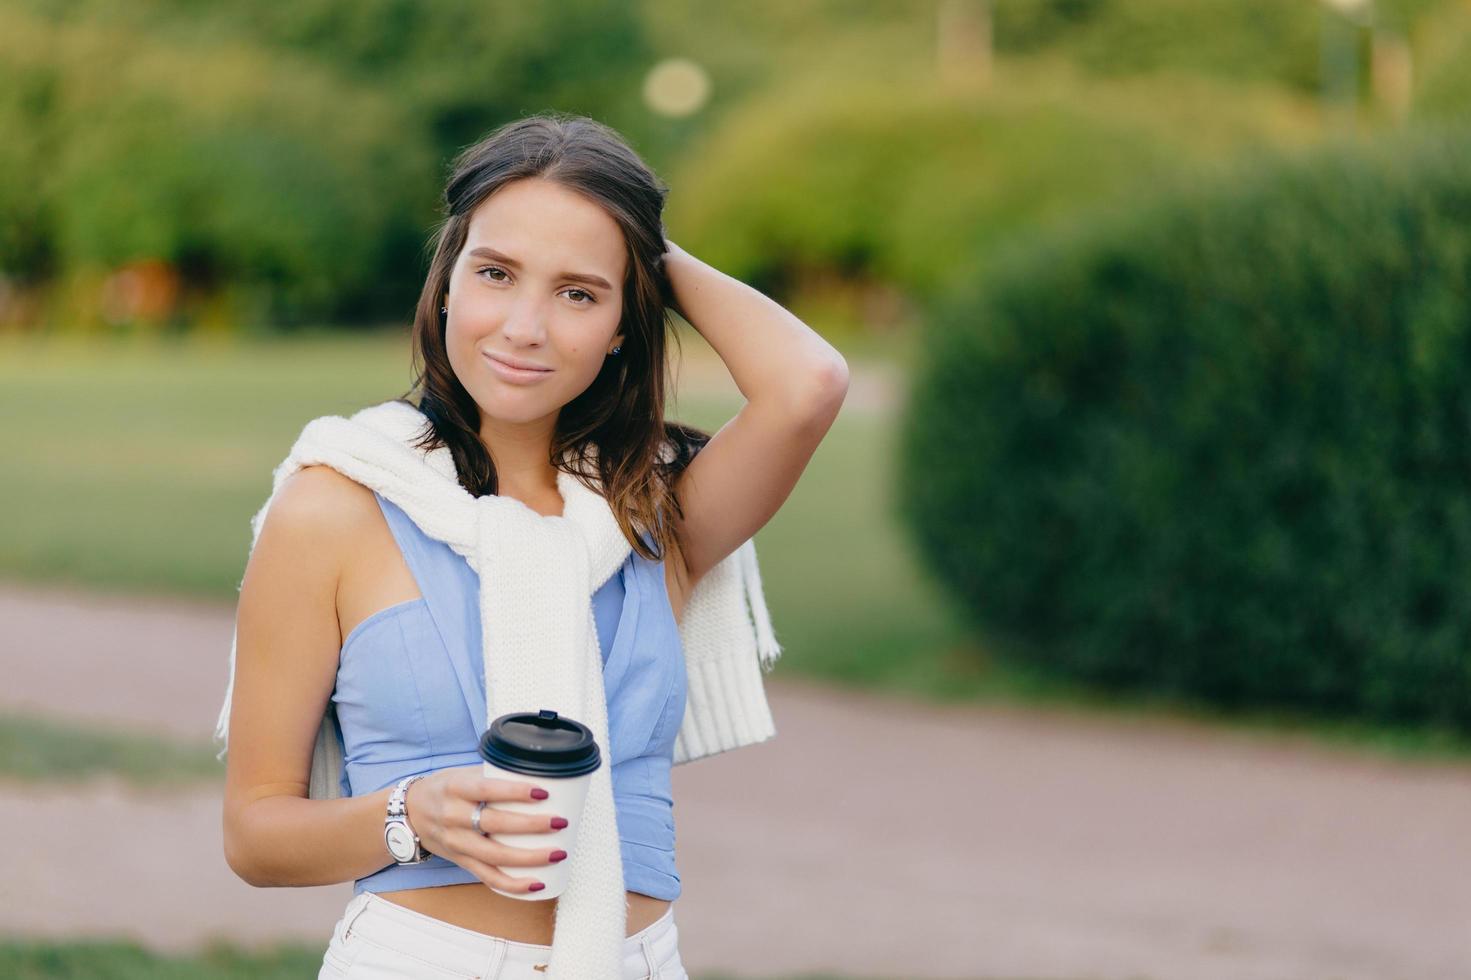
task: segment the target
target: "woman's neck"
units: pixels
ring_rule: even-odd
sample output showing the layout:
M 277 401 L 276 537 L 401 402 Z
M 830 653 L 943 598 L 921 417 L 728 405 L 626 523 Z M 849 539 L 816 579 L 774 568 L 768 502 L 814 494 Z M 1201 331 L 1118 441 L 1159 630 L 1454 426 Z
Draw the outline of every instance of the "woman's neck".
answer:
M 554 425 L 524 425 L 507 427 L 490 420 L 482 422 L 480 436 L 495 469 L 498 495 L 516 498 L 541 511 L 550 508 L 560 513 L 562 503 L 557 482 L 557 470 L 550 462 L 550 441 Z

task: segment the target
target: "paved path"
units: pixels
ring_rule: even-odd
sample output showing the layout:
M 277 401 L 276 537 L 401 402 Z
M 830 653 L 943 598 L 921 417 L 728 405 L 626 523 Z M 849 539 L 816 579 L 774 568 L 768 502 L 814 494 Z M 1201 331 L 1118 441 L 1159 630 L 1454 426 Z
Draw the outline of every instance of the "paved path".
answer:
M 1081 713 L 995 707 L 945 707 L 832 690 L 797 680 L 779 664 L 767 684 L 779 730 L 777 740 L 675 768 L 674 781 L 683 894 L 676 906 L 686 964 L 693 971 L 721 969 L 743 977 L 826 971 L 858 976 L 1216 980 L 1447 980 L 1471 976 L 1471 765 L 1391 762 L 1284 738 L 1254 739 L 1189 723 L 1123 721 Z M 351 887 L 256 890 L 235 879 L 221 857 L 218 785 L 153 796 L 104 780 L 78 786 L 0 785 L 12 838 L 26 844 L 6 851 L 0 931 L 55 935 L 129 934 L 159 948 L 178 949 L 217 934 L 255 944 L 288 937 L 323 945 Z M 207 737 L 223 692 L 233 608 L 167 599 L 113 600 L 0 585 L 1 710 L 22 707 L 133 729 Z

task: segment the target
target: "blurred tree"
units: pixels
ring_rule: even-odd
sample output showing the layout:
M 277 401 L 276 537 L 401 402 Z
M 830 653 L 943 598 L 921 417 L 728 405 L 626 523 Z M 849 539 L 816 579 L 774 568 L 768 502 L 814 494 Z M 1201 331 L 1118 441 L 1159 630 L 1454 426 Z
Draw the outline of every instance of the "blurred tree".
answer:
M 1004 241 L 1133 183 L 1146 191 L 1155 173 L 1233 155 L 1248 147 L 1318 139 L 1322 111 L 1304 101 L 1319 88 L 1320 5 L 1269 0 L 988 0 L 993 80 L 938 71 L 935 46 L 948 0 L 820 0 L 714 5 L 686 0 L 565 0 L 554 5 L 462 0 L 314 0 L 262 5 L 236 0 L 0 0 L 0 322 L 8 296 L 42 292 L 66 280 L 88 294 L 130 261 L 167 261 L 181 274 L 184 309 L 226 294 L 239 319 L 261 323 L 404 318 L 417 293 L 444 166 L 458 150 L 509 118 L 549 110 L 585 113 L 615 126 L 672 182 L 671 219 L 694 247 L 776 295 L 791 287 L 833 300 L 837 320 L 871 309 L 902 311 L 896 293 L 927 294 L 955 272 L 953 256 Z M 1375 0 L 1374 105 L 1361 107 L 1372 123 L 1463 112 L 1471 89 L 1468 9 L 1461 0 Z M 670 58 L 688 59 L 711 81 L 710 97 L 691 116 L 663 117 L 642 102 L 646 72 Z
M 573 0 L 555 5 L 387 0 L 305 0 L 285 6 L 225 0 L 202 7 L 186 0 L 147 0 L 121 5 L 103 0 L 12 0 L 0 10 L 0 120 L 14 137 L 0 153 L 6 172 L 0 179 L 0 266 L 20 282 L 34 284 L 68 273 L 77 288 L 90 292 L 113 268 L 137 258 L 171 261 L 187 275 L 186 294 L 216 286 L 233 294 L 240 319 L 289 324 L 311 319 L 355 320 L 405 316 L 421 286 L 424 237 L 435 218 L 442 168 L 457 151 L 508 118 L 553 108 L 591 114 L 638 138 L 637 72 L 649 58 L 633 12 L 610 0 Z M 55 304 L 55 313 L 87 318 L 95 299 Z
M 958 256 L 979 257 L 1040 226 L 1115 196 L 1146 195 L 1160 178 L 1254 149 L 1306 144 L 1319 134 L 1312 100 L 1263 85 L 1227 84 L 1174 72 L 1137 79 L 1090 80 L 1059 61 L 1002 61 L 991 75 L 937 85 L 930 62 L 895 59 L 880 77 L 859 80 L 846 64 L 816 66 L 778 90 L 752 95 L 691 148 L 673 174 L 669 221 L 684 231 L 688 243 L 718 265 L 801 308 L 820 327 L 853 329 L 874 282 L 896 287 L 913 299 L 910 310 L 961 274 Z
M 6 174 L 0 182 L 0 226 L 16 229 L 0 240 L 0 264 L 20 282 L 34 284 L 51 275 L 93 294 L 115 269 L 136 260 L 161 261 L 232 293 L 239 319 L 292 322 L 309 317 L 362 316 L 379 303 L 405 301 L 381 276 L 396 246 L 403 260 L 412 260 L 435 171 L 411 117 L 382 92 L 351 86 L 303 58 L 264 55 L 257 47 L 224 41 L 190 47 L 93 20 L 57 23 L 7 10 L 0 14 L 0 118 L 14 138 L 5 140 Z M 52 315 L 88 319 L 101 297 L 54 295 Z

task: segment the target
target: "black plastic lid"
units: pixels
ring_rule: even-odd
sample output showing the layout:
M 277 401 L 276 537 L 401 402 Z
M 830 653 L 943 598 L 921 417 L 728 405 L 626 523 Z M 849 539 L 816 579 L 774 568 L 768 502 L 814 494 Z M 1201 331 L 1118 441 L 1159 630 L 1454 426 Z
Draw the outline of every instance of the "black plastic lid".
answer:
M 512 713 L 497 717 L 483 734 L 479 744 L 479 754 L 483 760 L 505 770 L 535 776 L 570 777 L 592 772 L 601 764 L 600 751 L 590 728 L 572 719 L 558 716 L 555 710 L 542 709 L 537 713 Z

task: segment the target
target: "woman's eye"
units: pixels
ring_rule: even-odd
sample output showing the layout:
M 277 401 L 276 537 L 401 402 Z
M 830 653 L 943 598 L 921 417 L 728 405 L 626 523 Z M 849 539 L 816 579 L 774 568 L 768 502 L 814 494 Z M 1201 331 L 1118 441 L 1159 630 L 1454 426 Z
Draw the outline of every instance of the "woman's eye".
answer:
M 579 300 L 575 301 L 575 305 L 590 305 L 597 302 L 596 298 L 591 294 L 584 290 L 574 288 L 568 291 L 569 294 L 574 293 L 584 298 Z M 485 267 L 477 270 L 477 274 L 482 274 L 493 272 L 499 273 L 505 276 L 505 271 L 499 267 Z M 500 282 L 505 280 L 492 277 L 492 281 Z

